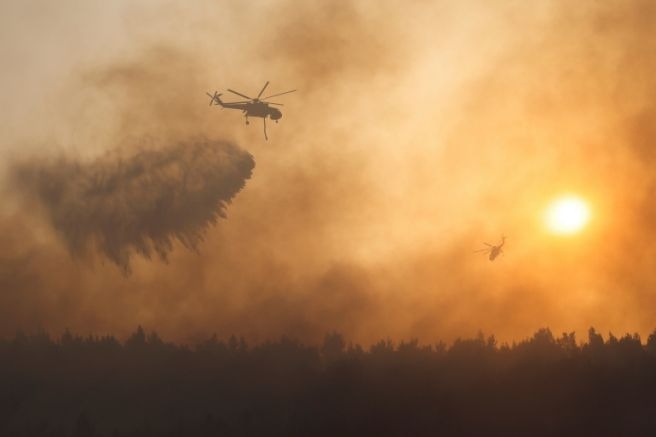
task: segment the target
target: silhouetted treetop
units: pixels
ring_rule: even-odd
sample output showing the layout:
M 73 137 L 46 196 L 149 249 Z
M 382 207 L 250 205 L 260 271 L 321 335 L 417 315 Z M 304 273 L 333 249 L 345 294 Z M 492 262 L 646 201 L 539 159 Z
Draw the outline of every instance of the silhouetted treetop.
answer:
M 238 336 L 219 337 L 215 334 L 191 346 L 172 343 L 140 327 L 123 342 L 111 336 L 81 336 L 67 330 L 57 339 L 42 330 L 30 334 L 19 331 L 12 339 L 0 340 L 0 435 L 54 437 L 264 435 L 307 436 L 364 435 L 560 435 L 656 435 L 656 330 L 643 345 L 638 334 L 604 337 L 591 327 L 586 342 L 578 342 L 573 331 L 556 336 L 545 327 L 526 339 L 512 344 L 498 343 L 495 337 L 480 333 L 474 338 L 460 338 L 451 343 L 422 344 L 417 338 L 396 342 L 385 338 L 366 347 L 348 341 L 338 332 L 328 332 L 320 345 L 307 345 L 287 336 L 251 345 Z

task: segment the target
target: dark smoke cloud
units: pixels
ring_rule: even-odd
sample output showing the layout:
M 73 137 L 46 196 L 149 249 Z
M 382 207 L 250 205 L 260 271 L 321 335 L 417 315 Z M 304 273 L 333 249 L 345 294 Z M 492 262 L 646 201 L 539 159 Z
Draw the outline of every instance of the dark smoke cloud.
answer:
M 17 165 L 13 173 L 14 182 L 43 206 L 51 224 L 63 237 L 72 254 L 84 257 L 92 247 L 129 273 L 131 253 L 136 253 L 149 258 L 155 253 L 165 261 L 176 240 L 189 249 L 195 249 L 202 240 L 209 226 L 226 217 L 226 206 L 244 186 L 254 167 L 253 156 L 233 144 L 220 141 L 198 140 L 178 143 L 158 150 L 147 150 L 124 158 L 116 155 L 109 155 L 90 163 L 82 163 L 66 158 L 50 162 L 31 161 Z

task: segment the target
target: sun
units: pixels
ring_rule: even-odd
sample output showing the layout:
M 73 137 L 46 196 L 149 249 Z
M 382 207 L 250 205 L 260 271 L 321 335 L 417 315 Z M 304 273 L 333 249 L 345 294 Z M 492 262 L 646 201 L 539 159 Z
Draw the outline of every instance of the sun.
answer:
M 571 235 L 580 232 L 587 224 L 590 218 L 590 210 L 587 203 L 578 196 L 569 195 L 557 198 L 550 204 L 547 210 L 545 220 L 547 227 L 552 233 L 562 235 Z

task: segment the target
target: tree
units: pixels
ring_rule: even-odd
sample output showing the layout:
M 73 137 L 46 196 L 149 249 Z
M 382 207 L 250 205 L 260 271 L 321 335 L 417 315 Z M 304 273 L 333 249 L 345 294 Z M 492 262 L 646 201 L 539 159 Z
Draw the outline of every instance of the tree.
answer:
M 326 361 L 330 363 L 338 359 L 343 353 L 346 347 L 346 343 L 342 335 L 334 331 L 325 335 L 323 345 L 321 351 Z
M 138 326 L 137 331 L 132 334 L 127 340 L 125 344 L 128 348 L 135 349 L 143 349 L 146 343 L 146 336 L 145 332 L 141 326 Z
M 649 336 L 646 343 L 645 350 L 652 355 L 656 356 L 656 328 Z
M 602 335 L 597 333 L 594 327 L 590 327 L 588 331 L 588 343 L 589 347 L 593 350 L 601 350 L 604 345 L 604 341 Z

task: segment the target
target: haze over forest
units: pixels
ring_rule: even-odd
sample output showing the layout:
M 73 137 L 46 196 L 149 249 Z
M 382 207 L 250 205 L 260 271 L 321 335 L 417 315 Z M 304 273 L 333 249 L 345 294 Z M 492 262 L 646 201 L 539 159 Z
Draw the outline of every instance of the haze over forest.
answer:
M 0 191 L 0 337 L 12 337 L 17 330 L 111 334 L 124 339 L 140 324 L 175 342 L 196 342 L 215 332 L 260 342 L 286 335 L 316 345 L 332 330 L 365 345 L 383 339 L 451 340 L 493 332 L 499 341 L 521 340 L 546 325 L 554 332 L 636 332 L 644 338 L 656 327 L 655 139 L 656 41 L 653 37 L 656 3 L 649 1 L 383 1 L 201 0 L 194 2 L 149 0 L 101 2 L 11 0 L 0 3 L 0 101 Z M 246 127 L 240 113 L 208 106 L 207 91 L 232 89 L 255 95 L 267 80 L 271 91 L 299 90 L 281 98 L 283 119 L 269 125 L 269 141 L 264 141 L 259 120 Z M 544 210 L 553 198 L 572 192 L 588 201 L 592 213 L 588 226 L 575 236 L 552 235 L 543 223 Z M 472 251 L 507 234 L 506 255 L 492 262 Z

